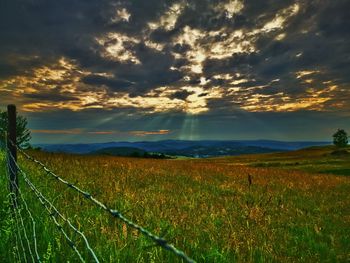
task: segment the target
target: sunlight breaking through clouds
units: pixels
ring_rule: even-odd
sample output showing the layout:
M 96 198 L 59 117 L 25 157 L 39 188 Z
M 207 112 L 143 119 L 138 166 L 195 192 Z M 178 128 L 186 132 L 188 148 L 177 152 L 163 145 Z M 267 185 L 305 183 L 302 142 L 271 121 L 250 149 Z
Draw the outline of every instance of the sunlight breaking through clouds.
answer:
M 131 134 L 136 136 L 140 136 L 143 137 L 149 135 L 166 135 L 172 132 L 169 130 L 159 130 L 157 131 L 134 131 L 128 132 Z
M 301 71 L 296 72 L 296 74 L 295 74 L 297 79 L 303 78 L 303 77 L 312 75 L 318 73 L 320 73 L 320 71 L 316 70 L 305 70 Z
M 191 63 L 189 68 L 192 72 L 200 74 L 203 70 L 203 62 L 209 59 L 224 59 L 230 57 L 235 54 L 244 53 L 248 54 L 255 51 L 254 43 L 249 40 L 244 38 L 244 33 L 242 30 L 238 30 L 228 33 L 224 30 L 205 32 L 197 29 L 193 29 L 187 26 L 175 41 L 175 44 L 185 45 L 186 44 L 192 48 L 186 52 L 186 57 Z M 219 37 L 219 41 L 215 40 Z M 182 57 L 176 54 L 175 56 Z
M 175 3 L 159 18 L 159 20 L 155 22 L 149 22 L 148 25 L 151 30 L 156 30 L 154 29 L 162 28 L 168 31 L 174 29 L 176 23 L 178 18 L 181 14 L 186 6 L 186 1 L 183 1 Z
M 121 106 L 119 107 L 127 106 L 131 107 L 142 108 L 146 111 L 150 113 L 171 111 L 175 110 L 184 112 L 192 114 L 197 114 L 208 111 L 207 104 L 207 99 L 214 98 L 220 98 L 223 93 L 223 89 L 219 88 L 213 88 L 209 90 L 205 90 L 200 87 L 192 87 L 188 86 L 180 88 L 181 90 L 189 92 L 190 95 L 184 100 L 178 99 L 171 99 L 172 95 L 179 91 L 176 89 L 172 89 L 167 87 L 159 88 L 158 90 L 159 94 L 155 98 L 152 91 L 144 96 L 130 97 L 126 94 L 121 97 L 118 97 L 110 99 L 105 103 L 105 107 Z
M 217 10 L 221 10 L 224 9 L 226 13 L 227 18 L 231 19 L 232 17 L 233 19 L 234 15 L 240 13 L 240 12 L 244 7 L 243 1 L 235 0 L 229 0 L 229 2 L 225 3 L 223 3 L 219 4 L 216 8 Z
M 253 112 L 260 111 L 292 111 L 306 109 L 319 111 L 323 109 L 322 104 L 330 100 L 333 93 L 338 91 L 338 85 L 332 85 L 331 81 L 325 82 L 326 88 L 320 90 L 309 87 L 306 91 L 307 97 L 293 98 L 283 93 L 268 95 L 256 94 L 256 90 L 265 89 L 265 85 L 248 88 L 239 86 L 252 80 L 241 77 L 238 73 L 234 75 L 228 74 L 214 75 L 213 79 L 223 79 L 233 86 L 228 88 L 217 86 L 208 89 L 203 86 L 210 85 L 211 81 L 202 77 L 198 86 L 164 87 L 154 89 L 142 96 L 130 97 L 127 92 L 107 93 L 106 89 L 102 87 L 93 91 L 89 90 L 88 85 L 81 83 L 81 79 L 91 73 L 80 69 L 71 61 L 62 58 L 51 68 L 47 66 L 33 70 L 33 74 L 27 77 L 17 77 L 1 82 L 0 88 L 1 92 L 8 92 L 19 98 L 23 99 L 23 110 L 32 112 L 44 110 L 65 109 L 76 111 L 83 109 L 105 109 L 124 108 L 128 107 L 142 109 L 146 112 L 151 113 L 169 112 L 174 110 L 191 114 L 199 114 L 210 111 L 207 103 L 209 99 L 232 98 L 232 103 L 238 103 L 242 109 Z M 307 77 L 303 82 L 312 85 L 314 81 L 309 77 L 320 71 L 304 71 L 295 72 L 296 79 Z M 172 96 L 180 91 L 188 92 L 188 96 L 182 100 Z M 113 75 L 102 73 L 95 74 L 105 77 L 113 77 Z M 281 79 L 275 79 L 270 83 L 278 83 Z M 33 99 L 24 101 L 24 97 Z
M 102 10 L 96 10 L 96 18 L 89 13 L 83 15 L 84 11 L 66 19 L 79 19 L 69 22 L 75 35 L 71 38 L 69 29 L 56 28 L 59 38 L 42 29 L 48 37 L 39 41 L 46 45 L 50 45 L 50 49 L 42 53 L 28 42 L 17 50 L 33 48 L 33 52 L 18 54 L 6 46 L 2 47 L 10 54 L 2 57 L 5 67 L 0 62 L 0 77 L 0 95 L 6 104 L 14 98 L 23 111 L 36 112 L 64 109 L 77 112 L 92 109 L 110 111 L 114 109 L 132 109 L 130 114 L 181 113 L 192 115 L 214 114 L 221 105 L 232 114 L 236 109 L 251 112 L 288 112 L 304 110 L 321 111 L 347 111 L 348 85 L 345 56 L 339 56 L 348 47 L 340 45 L 345 42 L 339 36 L 333 41 L 329 29 L 334 21 L 326 21 L 328 26 L 318 22 L 325 14 L 316 9 L 314 16 L 306 16 L 308 3 L 301 1 L 282 2 L 273 6 L 260 2 L 261 11 L 255 9 L 255 3 L 238 0 L 225 0 L 214 4 L 210 1 L 190 1 L 154 2 L 151 9 L 147 4 L 120 1 L 108 3 Z M 96 27 L 83 23 L 86 16 Z M 60 38 L 70 45 L 60 46 Z M 334 54 L 329 55 L 323 56 L 330 49 Z
M 349 62 L 350 45 L 349 30 L 350 26 L 347 11 L 350 7 L 349 1 L 322 1 L 292 0 L 288 1 L 236 0 L 206 1 L 191 0 L 161 1 L 92 0 L 86 1 L 78 0 L 73 3 L 31 0 L 22 2 L 19 9 L 17 1 L 7 1 L 0 9 L 0 14 L 2 25 L 0 47 L 0 93 L 2 110 L 6 104 L 16 103 L 20 113 L 25 115 L 36 132 L 48 131 L 47 136 L 60 137 L 59 133 L 48 135 L 58 129 L 63 129 L 62 141 L 69 137 L 71 141 L 82 137 L 102 139 L 120 137 L 140 139 L 142 135 L 169 138 L 201 139 L 202 134 L 217 138 L 226 132 L 227 139 L 239 134 L 243 137 L 257 126 L 269 137 L 272 131 L 278 131 L 279 136 L 285 132 L 290 133 L 285 124 L 291 120 L 301 123 L 312 123 L 325 132 L 325 125 L 341 126 L 350 115 Z M 134 135 L 118 130 L 125 123 L 130 124 Z M 76 127 L 84 127 L 83 136 L 77 133 Z M 33 133 L 42 137 L 46 137 L 45 133 Z M 304 124 L 299 130 L 309 128 Z
M 129 20 L 131 16 L 131 15 L 127 10 L 126 8 L 117 8 L 116 11 L 116 16 L 110 20 L 112 21 L 110 22 L 115 23 L 120 21 L 124 21 L 129 22 Z
M 130 135 L 139 137 L 143 137 L 155 135 L 166 135 L 171 133 L 172 131 L 167 129 L 155 130 L 146 130 L 124 131 L 115 130 L 103 131 L 92 131 L 81 128 L 76 128 L 74 129 L 64 129 L 59 130 L 55 129 L 51 129 L 42 130 L 32 129 L 31 132 L 37 134 L 60 135 L 58 134 L 65 135 L 82 135 L 86 134 L 99 135 L 114 135 L 112 134 L 118 135 L 116 134 L 123 135 Z
M 299 12 L 300 8 L 299 4 L 297 3 L 296 3 L 291 6 L 283 10 L 276 14 L 275 18 L 271 21 L 265 24 L 261 31 L 268 33 L 269 32 L 283 28 L 283 27 L 286 21 L 287 22 L 290 17 L 294 16 Z
M 116 33 L 109 33 L 104 37 L 96 38 L 97 43 L 101 45 L 104 49 L 102 56 L 118 61 L 125 62 L 130 62 L 135 64 L 139 64 L 141 63 L 132 51 L 125 46 L 129 43 L 137 44 L 141 41 L 133 37 L 130 37 L 124 34 Z

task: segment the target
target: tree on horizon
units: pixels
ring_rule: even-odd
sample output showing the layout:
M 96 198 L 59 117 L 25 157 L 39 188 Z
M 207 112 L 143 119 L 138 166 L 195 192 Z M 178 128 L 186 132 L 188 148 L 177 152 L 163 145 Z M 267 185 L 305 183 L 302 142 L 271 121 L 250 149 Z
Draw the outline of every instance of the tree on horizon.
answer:
M 22 148 L 26 148 L 30 147 L 29 140 L 30 142 L 31 136 L 30 131 L 27 127 L 27 120 L 24 116 L 17 115 L 16 122 L 16 142 L 18 146 Z M 4 143 L 6 139 L 6 135 L 8 124 L 8 115 L 7 111 L 0 111 L 0 137 L 1 143 Z
M 348 144 L 348 136 L 345 130 L 343 129 L 338 129 L 333 135 L 333 144 L 338 147 L 346 147 Z

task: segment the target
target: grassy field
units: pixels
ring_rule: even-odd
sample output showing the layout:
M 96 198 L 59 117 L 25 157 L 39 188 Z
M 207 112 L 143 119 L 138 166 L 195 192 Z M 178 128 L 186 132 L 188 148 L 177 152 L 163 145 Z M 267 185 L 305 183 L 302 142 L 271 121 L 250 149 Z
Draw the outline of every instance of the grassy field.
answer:
M 349 175 L 350 157 L 330 155 L 333 149 L 325 147 L 288 153 L 206 159 L 168 160 L 53 154 L 34 151 L 30 153 L 64 178 L 88 191 L 111 207 L 123 211 L 127 217 L 159 235 L 165 234 L 165 238 L 199 262 L 350 262 L 350 179 Z M 99 209 L 70 189 L 50 177 L 34 164 L 19 158 L 19 162 L 32 182 L 85 234 L 101 262 L 182 262 L 171 253 L 153 245 L 149 240 Z M 77 262 L 78 260 L 31 191 L 20 177 L 20 189 L 35 219 L 39 253 L 44 262 Z M 9 207 L 7 191 L 0 191 L 0 262 L 16 262 L 16 245 L 14 235 L 16 231 Z M 80 239 L 73 232 L 68 233 L 90 263 L 91 258 Z M 24 208 L 22 214 L 30 245 L 33 247 L 30 221 Z M 6 189 L 7 182 L 4 172 L 5 159 L 1 154 L 1 189 Z M 24 242 L 24 252 L 30 258 Z
M 232 157 L 218 158 L 216 160 L 217 162 L 230 164 L 231 163 L 236 165 L 241 164 L 257 167 L 272 167 L 293 170 L 300 170 L 313 173 L 319 173 L 339 175 L 350 176 L 350 147 L 344 148 L 340 150 L 333 146 L 322 146 L 320 147 L 312 147 L 295 151 L 279 153 L 264 154 L 248 155 L 244 155 Z M 344 153 L 345 149 L 348 153 Z M 214 161 L 211 158 L 210 161 Z

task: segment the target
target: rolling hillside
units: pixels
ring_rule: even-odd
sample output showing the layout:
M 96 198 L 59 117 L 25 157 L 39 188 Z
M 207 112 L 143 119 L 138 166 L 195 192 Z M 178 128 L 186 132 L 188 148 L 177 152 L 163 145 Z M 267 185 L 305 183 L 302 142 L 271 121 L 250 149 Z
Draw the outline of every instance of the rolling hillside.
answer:
M 169 155 L 178 155 L 192 157 L 204 157 L 223 156 L 260 153 L 266 153 L 288 151 L 316 145 L 324 145 L 328 143 L 324 142 L 288 142 L 264 140 L 246 141 L 214 141 L 206 140 L 196 141 L 174 140 L 166 140 L 162 141 L 129 142 L 116 142 L 87 144 L 51 144 L 35 145 L 41 147 L 44 151 L 55 152 L 73 153 L 84 154 L 94 152 L 104 149 L 119 148 L 135 148 L 149 152 L 161 153 Z
M 256 167 L 265 167 L 299 170 L 315 173 L 323 173 L 339 175 L 350 175 L 350 146 L 343 149 L 338 149 L 334 146 L 315 146 L 294 151 L 267 154 L 247 155 L 243 155 L 235 157 L 215 158 L 215 162 L 246 165 Z
M 155 233 L 162 235 L 184 251 L 198 262 L 264 262 L 268 261 L 289 262 L 345 262 L 349 259 L 350 243 L 349 235 L 350 177 L 329 174 L 330 166 L 336 166 L 337 171 L 348 169 L 349 156 L 332 155 L 334 148 L 320 147 L 291 152 L 204 159 L 170 160 L 62 154 L 33 151 L 28 152 L 64 178 L 89 192 L 112 208 L 121 211 L 134 221 Z M 39 169 L 38 165 L 26 160 L 20 155 L 19 162 L 29 178 L 42 192 L 49 199 L 84 232 L 101 261 L 113 262 L 117 259 L 121 262 L 180 262 L 174 255 L 154 245 L 139 233 L 117 220 L 110 217 L 53 178 L 49 177 L 45 171 Z M 37 223 L 38 249 L 41 256 L 51 262 L 76 261 L 75 255 L 50 220 L 50 216 L 43 211 L 41 205 L 20 176 L 20 187 Z M 0 221 L 0 253 L 2 262 L 10 262 L 14 255 L 12 234 L 17 230 L 11 228 L 7 218 L 11 216 L 6 191 L 0 193 L 0 208 L 3 212 Z M 25 228 L 31 233 L 30 220 L 25 218 Z M 1 184 L 6 190 L 7 181 L 1 176 Z M 4 155 L 1 155 L 1 167 L 4 171 Z M 89 253 L 83 250 L 83 256 L 89 259 Z M 82 249 L 82 243 L 77 240 L 77 246 Z M 74 233 L 69 233 L 74 239 Z

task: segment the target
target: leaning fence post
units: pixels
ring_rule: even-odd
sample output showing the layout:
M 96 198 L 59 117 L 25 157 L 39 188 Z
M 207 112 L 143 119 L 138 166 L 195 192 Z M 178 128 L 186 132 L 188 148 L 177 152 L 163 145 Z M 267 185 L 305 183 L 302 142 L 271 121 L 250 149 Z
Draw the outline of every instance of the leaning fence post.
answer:
M 12 204 L 15 208 L 16 207 L 18 202 L 18 186 L 19 188 L 18 182 L 16 162 L 17 162 L 16 135 L 16 106 L 14 105 L 8 105 L 7 109 L 8 113 L 8 127 L 7 146 L 9 151 L 7 155 L 11 155 L 8 157 L 9 163 L 8 162 L 9 169 L 10 181 L 9 183 L 10 191 L 12 195 Z

